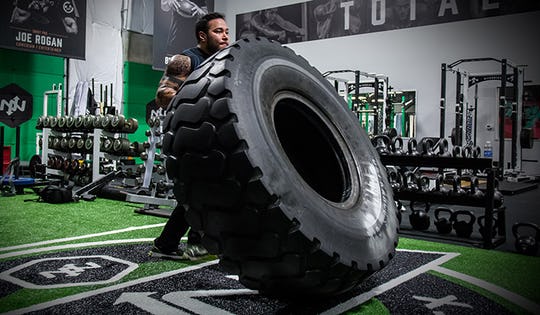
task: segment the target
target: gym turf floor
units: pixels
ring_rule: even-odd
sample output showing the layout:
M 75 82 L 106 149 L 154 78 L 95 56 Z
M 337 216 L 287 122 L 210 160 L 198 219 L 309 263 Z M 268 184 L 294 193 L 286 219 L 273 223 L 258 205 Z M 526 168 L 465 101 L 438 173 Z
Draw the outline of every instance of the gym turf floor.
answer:
M 134 213 L 140 205 L 103 199 L 56 205 L 24 200 L 37 198 L 28 190 L 24 195 L 0 198 L 0 313 L 37 313 L 85 314 L 116 313 L 159 314 L 172 313 L 187 314 L 306 314 L 318 313 L 335 314 L 528 314 L 540 314 L 540 257 L 530 257 L 513 253 L 425 241 L 401 237 L 397 254 L 390 265 L 367 280 L 358 288 L 338 297 L 305 301 L 287 301 L 261 295 L 242 286 L 234 275 L 229 275 L 220 270 L 215 255 L 196 261 L 168 261 L 147 256 L 152 240 L 159 234 L 166 219 Z

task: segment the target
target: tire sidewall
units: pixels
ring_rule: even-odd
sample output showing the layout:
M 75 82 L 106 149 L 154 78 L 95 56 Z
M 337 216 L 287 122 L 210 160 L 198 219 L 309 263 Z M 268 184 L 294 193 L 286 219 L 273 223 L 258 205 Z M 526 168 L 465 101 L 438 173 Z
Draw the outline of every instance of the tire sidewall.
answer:
M 331 255 L 338 253 L 342 262 L 348 265 L 354 263 L 373 266 L 376 270 L 380 261 L 386 261 L 389 249 L 393 249 L 397 240 L 397 219 L 395 206 L 384 168 L 364 131 L 341 97 L 339 97 L 327 80 L 304 60 L 288 49 L 272 43 L 263 48 L 240 50 L 242 63 L 233 63 L 225 67 L 232 72 L 226 88 L 232 92 L 231 111 L 237 115 L 236 131 L 248 144 L 251 164 L 261 169 L 263 176 L 261 180 L 270 193 L 279 196 L 279 206 L 287 217 L 301 223 L 300 230 L 310 240 L 316 239 L 320 241 L 322 250 Z M 273 112 L 276 98 L 282 91 L 302 97 L 308 106 L 322 119 L 340 144 L 346 158 L 351 180 L 351 195 L 343 202 L 332 202 L 322 197 L 307 184 L 293 166 L 280 142 L 275 129 Z

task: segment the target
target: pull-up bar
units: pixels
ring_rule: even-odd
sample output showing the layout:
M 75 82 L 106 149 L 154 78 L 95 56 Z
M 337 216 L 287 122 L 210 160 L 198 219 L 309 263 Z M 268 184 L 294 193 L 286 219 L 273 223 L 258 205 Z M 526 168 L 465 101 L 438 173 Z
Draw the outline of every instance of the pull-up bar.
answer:
M 389 116 L 384 110 L 388 108 L 386 103 L 388 96 L 388 77 L 378 74 L 364 72 L 357 70 L 330 70 L 332 71 L 327 71 L 322 74 L 327 80 L 334 80 L 334 86 L 337 91 L 338 89 L 338 82 L 345 82 L 347 93 L 351 93 L 354 88 L 353 110 L 358 114 L 357 109 L 359 105 L 359 100 L 360 88 L 365 87 L 370 87 L 374 88 L 374 107 L 373 111 L 374 119 L 374 123 L 373 128 L 374 134 L 378 134 L 382 132 L 382 122 L 379 127 L 379 120 L 382 116 L 382 121 L 384 121 L 388 124 Z M 344 79 L 331 76 L 331 74 L 339 74 L 342 73 L 354 73 L 354 83 L 350 84 L 349 80 Z M 378 102 L 380 94 L 379 87 L 381 82 L 383 86 L 382 91 L 384 100 L 382 105 L 383 107 L 382 115 L 379 114 L 379 106 Z M 367 83 L 365 82 L 360 82 L 360 76 L 366 77 L 374 79 L 374 82 Z M 351 89 L 351 85 L 353 89 Z
M 454 62 L 448 65 L 448 69 L 449 67 L 451 69 L 458 65 L 462 63 L 476 62 L 485 61 L 494 61 L 503 64 L 504 62 L 505 66 L 507 66 L 518 69 L 517 68 L 517 67 L 511 64 L 506 60 L 508 59 L 501 59 L 501 60 L 494 58 L 489 57 L 485 58 L 477 58 L 461 59 Z
M 514 87 L 514 98 L 517 104 L 516 108 L 512 108 L 512 168 L 516 168 L 516 165 L 521 157 L 518 157 L 517 138 L 521 131 L 521 120 L 520 91 L 519 86 L 523 83 L 519 78 L 520 71 L 518 67 L 511 64 L 505 59 L 489 58 L 479 58 L 461 59 L 449 64 L 442 63 L 441 70 L 441 88 L 440 111 L 440 137 L 444 139 L 445 133 L 446 90 L 446 74 L 448 71 L 456 73 L 456 121 L 454 130 L 456 139 L 456 145 L 462 145 L 463 108 L 466 101 L 465 96 L 469 87 L 483 81 L 494 80 L 500 80 L 501 84 L 499 94 L 498 118 L 499 128 L 498 132 L 499 142 L 499 162 L 497 168 L 497 173 L 499 177 L 503 177 L 504 161 L 504 124 L 506 100 L 506 90 L 507 82 L 512 83 Z M 473 75 L 455 68 L 457 66 L 464 63 L 477 62 L 482 62 L 485 61 L 494 61 L 501 64 L 501 73 L 487 76 Z

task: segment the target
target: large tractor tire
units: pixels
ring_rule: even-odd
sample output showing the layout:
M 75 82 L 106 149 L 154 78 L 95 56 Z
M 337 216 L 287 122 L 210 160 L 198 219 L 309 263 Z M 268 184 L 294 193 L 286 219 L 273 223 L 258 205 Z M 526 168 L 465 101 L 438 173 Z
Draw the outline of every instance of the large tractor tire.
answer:
M 337 294 L 350 290 L 374 272 L 384 267 L 394 255 L 398 240 L 398 224 L 396 208 L 385 170 L 367 136 L 344 101 L 318 71 L 291 50 L 267 39 L 251 37 L 238 41 L 210 58 L 190 75 L 169 106 L 164 124 L 165 132 L 163 144 L 168 176 L 174 180 L 176 198 L 187 207 L 186 217 L 192 228 L 203 232 L 203 245 L 212 253 L 219 255 L 221 266 L 227 271 L 239 275 L 241 284 L 266 294 L 285 296 L 312 295 L 324 296 Z

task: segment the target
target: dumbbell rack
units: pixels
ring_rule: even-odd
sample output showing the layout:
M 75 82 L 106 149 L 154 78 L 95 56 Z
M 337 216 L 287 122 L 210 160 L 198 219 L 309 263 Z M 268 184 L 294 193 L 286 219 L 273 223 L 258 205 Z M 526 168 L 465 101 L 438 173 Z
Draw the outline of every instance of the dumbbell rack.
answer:
M 90 160 L 93 160 L 91 171 L 91 181 L 94 182 L 106 175 L 100 173 L 100 165 L 99 161 L 104 158 L 112 160 L 113 164 L 123 158 L 122 157 L 103 152 L 100 151 L 102 137 L 107 133 L 101 129 L 95 129 L 91 132 L 78 133 L 86 135 L 88 137 L 92 138 L 93 142 L 93 146 L 92 151 Z M 50 128 L 43 128 L 42 153 L 42 160 L 45 165 L 48 165 L 49 155 L 61 156 L 65 158 L 70 158 L 75 154 L 71 152 L 66 152 L 49 148 L 48 144 L 49 142 L 49 137 L 70 134 L 74 134 L 59 131 L 55 131 Z M 51 168 L 47 166 L 46 171 L 46 175 L 62 176 L 66 174 L 61 170 Z M 85 156 L 85 153 L 74 152 L 78 155 Z M 109 135 L 114 136 L 118 135 Z
M 469 169 L 484 170 L 486 174 L 486 189 L 482 198 L 467 195 L 461 196 L 443 195 L 434 193 L 430 191 L 399 191 L 394 194 L 395 200 L 406 200 L 418 202 L 424 202 L 479 207 L 484 208 L 484 214 L 485 218 L 484 226 L 486 231 L 481 239 L 465 238 L 461 238 L 449 235 L 443 235 L 430 231 L 421 231 L 410 229 L 407 227 L 400 227 L 400 233 L 404 234 L 429 238 L 443 239 L 456 242 L 468 243 L 474 245 L 478 245 L 484 248 L 489 249 L 494 248 L 504 243 L 506 239 L 504 226 L 505 222 L 504 206 L 500 205 L 497 206 L 497 217 L 499 229 L 497 235 L 492 235 L 492 228 L 494 224 L 493 214 L 496 207 L 494 199 L 495 191 L 495 174 L 492 165 L 492 159 L 488 158 L 464 158 L 458 157 L 391 155 L 380 155 L 381 163 L 386 166 L 413 167 L 427 167 L 443 169 L 451 169 L 460 170 Z
M 123 134 L 134 132 L 138 126 L 137 120 L 131 118 L 126 120 L 123 116 L 105 115 L 89 115 L 74 117 L 58 115 L 56 116 L 43 116 L 39 118 L 36 128 L 42 129 L 42 152 L 41 154 L 43 163 L 47 165 L 45 173 L 47 175 L 62 176 L 67 179 L 68 173 L 63 170 L 49 167 L 49 160 L 51 156 L 58 156 L 64 158 L 72 158 L 75 156 L 79 159 L 92 160 L 91 168 L 89 169 L 90 177 L 90 182 L 95 182 L 104 177 L 107 172 L 102 170 L 101 162 L 105 159 L 111 160 L 110 166 L 112 170 L 116 170 L 116 163 L 122 159 L 127 155 L 132 155 L 131 148 L 122 150 L 122 141 L 118 142 L 120 147 L 112 152 L 107 149 L 107 141 L 115 141 L 123 140 L 124 144 L 130 144 Z M 75 149 L 71 148 L 65 150 L 50 146 L 50 137 L 67 138 L 82 138 L 90 140 L 92 147 L 80 148 Z M 61 118 L 64 123 L 70 120 L 80 122 L 84 121 L 84 126 L 67 127 L 59 124 Z M 111 128 L 106 125 L 112 121 L 116 121 L 118 125 Z M 52 124 L 53 119 L 58 122 Z

